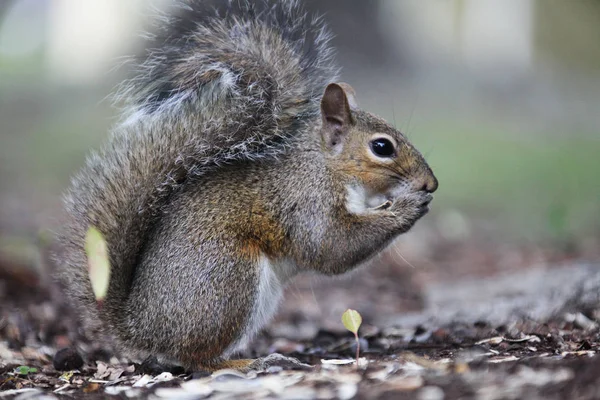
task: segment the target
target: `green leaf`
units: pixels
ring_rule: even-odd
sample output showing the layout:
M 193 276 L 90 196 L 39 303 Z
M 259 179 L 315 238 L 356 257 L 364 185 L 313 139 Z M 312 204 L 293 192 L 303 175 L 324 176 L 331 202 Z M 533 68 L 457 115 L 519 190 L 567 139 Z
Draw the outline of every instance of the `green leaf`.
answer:
M 362 317 L 356 310 L 348 309 L 342 314 L 342 322 L 345 328 L 356 335 L 360 326 L 362 322 Z
M 14 373 L 18 375 L 27 375 L 30 373 L 35 373 L 38 371 L 37 368 L 25 366 L 20 366 L 16 368 L 15 367 Z
M 97 301 L 101 302 L 106 295 L 108 289 L 110 276 L 110 264 L 108 254 L 108 248 L 105 240 L 102 234 L 95 227 L 91 226 L 88 230 L 85 239 L 85 250 L 88 261 L 89 275 L 95 297 Z

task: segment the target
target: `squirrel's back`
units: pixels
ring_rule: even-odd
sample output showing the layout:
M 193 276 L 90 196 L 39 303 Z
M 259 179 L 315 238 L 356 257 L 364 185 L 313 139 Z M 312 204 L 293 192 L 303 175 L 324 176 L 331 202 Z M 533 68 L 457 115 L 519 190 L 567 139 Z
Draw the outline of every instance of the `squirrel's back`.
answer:
M 281 152 L 292 137 L 319 117 L 319 102 L 324 87 L 335 80 L 337 71 L 328 42 L 329 36 L 320 19 L 306 17 L 296 0 L 279 1 L 245 0 L 219 1 L 215 7 L 207 6 L 205 1 L 195 0 L 180 4 L 177 15 L 163 19 L 144 60 L 136 64 L 136 75 L 122 86 L 119 95 L 125 104 L 122 122 L 114 130 L 108 144 L 100 151 L 90 156 L 85 166 L 73 180 L 65 199 L 68 218 L 60 235 L 61 253 L 58 257 L 60 275 L 74 304 L 85 314 L 88 328 L 96 329 L 101 325 L 88 276 L 84 245 L 85 232 L 92 225 L 102 232 L 107 242 L 111 266 L 111 279 L 102 314 L 103 325 L 114 326 L 118 319 L 149 231 L 172 192 L 191 176 L 206 173 L 223 163 L 235 160 L 274 156 Z

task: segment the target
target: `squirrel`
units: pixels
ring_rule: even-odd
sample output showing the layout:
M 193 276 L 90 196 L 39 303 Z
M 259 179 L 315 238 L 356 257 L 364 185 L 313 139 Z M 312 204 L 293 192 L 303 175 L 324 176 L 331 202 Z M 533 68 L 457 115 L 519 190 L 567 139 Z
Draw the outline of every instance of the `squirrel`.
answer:
M 100 151 L 89 156 L 83 169 L 74 177 L 64 199 L 66 218 L 57 239 L 61 250 L 56 256 L 59 279 L 88 332 L 110 338 L 125 355 L 142 358 L 152 356 L 192 369 L 247 368 L 254 360 L 230 360 L 274 315 L 284 287 L 297 273 L 312 271 L 326 275 L 344 274 L 374 257 L 399 235 L 409 230 L 427 211 L 438 182 L 427 162 L 401 132 L 378 117 L 360 109 L 352 86 L 339 82 L 329 33 L 321 17 L 309 17 L 296 0 L 227 0 L 211 6 L 200 0 L 187 0 L 174 15 L 163 18 L 144 59 L 137 63 L 135 76 L 124 83 L 119 93 L 125 104 L 121 121 L 114 126 L 110 140 Z M 91 225 L 105 236 L 111 268 L 108 290 L 102 308 L 95 301 L 87 268 L 84 238 Z

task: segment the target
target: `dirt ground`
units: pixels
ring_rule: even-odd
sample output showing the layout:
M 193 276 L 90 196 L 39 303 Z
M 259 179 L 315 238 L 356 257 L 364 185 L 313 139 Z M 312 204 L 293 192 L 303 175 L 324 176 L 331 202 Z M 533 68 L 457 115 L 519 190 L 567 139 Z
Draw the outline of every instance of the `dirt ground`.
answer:
M 81 335 L 75 318 L 45 274 L 5 259 L 0 261 L 0 399 L 104 398 L 243 399 L 281 398 L 286 399 L 521 399 L 600 399 L 600 327 L 600 267 L 541 251 L 534 257 L 518 254 L 519 248 L 504 249 L 502 253 L 484 252 L 479 244 L 477 249 L 455 249 L 445 258 L 433 251 L 419 258 L 421 266 L 428 263 L 445 266 L 436 270 L 406 267 L 414 254 L 406 249 L 398 248 L 379 259 L 375 267 L 362 270 L 342 280 L 303 277 L 287 290 L 286 299 L 278 316 L 241 357 L 264 357 L 274 353 L 298 359 L 302 364 L 290 364 L 287 359 L 268 358 L 263 369 L 245 374 L 230 370 L 210 373 L 160 365 L 150 359 L 138 364 L 119 358 L 107 347 L 88 340 Z M 339 317 L 347 306 L 359 309 L 364 321 L 360 329 L 360 358 L 357 367 L 355 359 L 356 347 L 354 336 L 343 328 Z M 512 252 L 510 267 L 505 269 L 507 252 Z M 482 261 L 472 262 L 476 252 L 482 252 Z M 488 267 L 477 271 L 478 262 Z M 465 267 L 459 268 L 462 253 Z

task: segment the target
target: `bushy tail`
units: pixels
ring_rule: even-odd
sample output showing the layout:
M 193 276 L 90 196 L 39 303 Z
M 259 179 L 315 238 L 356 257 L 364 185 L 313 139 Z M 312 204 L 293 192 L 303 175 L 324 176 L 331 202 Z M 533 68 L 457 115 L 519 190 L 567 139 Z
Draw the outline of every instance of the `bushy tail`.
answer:
M 163 19 L 145 59 L 138 64 L 135 77 L 124 84 L 119 94 L 126 103 L 122 123 L 116 127 L 109 143 L 98 153 L 90 156 L 85 167 L 74 179 L 65 200 L 69 218 L 61 237 L 63 252 L 59 258 L 62 277 L 75 304 L 88 315 L 87 322 L 92 328 L 98 319 L 87 271 L 83 244 L 85 233 L 90 225 L 96 226 L 107 239 L 112 270 L 109 289 L 103 310 L 104 321 L 115 326 L 127 296 L 139 254 L 146 240 L 146 234 L 174 189 L 192 175 L 201 174 L 222 163 L 245 158 L 250 159 L 277 154 L 293 136 L 319 115 L 319 99 L 326 85 L 335 80 L 337 72 L 328 43 L 330 37 L 319 18 L 309 18 L 301 11 L 297 1 L 219 0 L 213 9 L 204 1 L 192 1 L 181 5 L 178 15 Z

